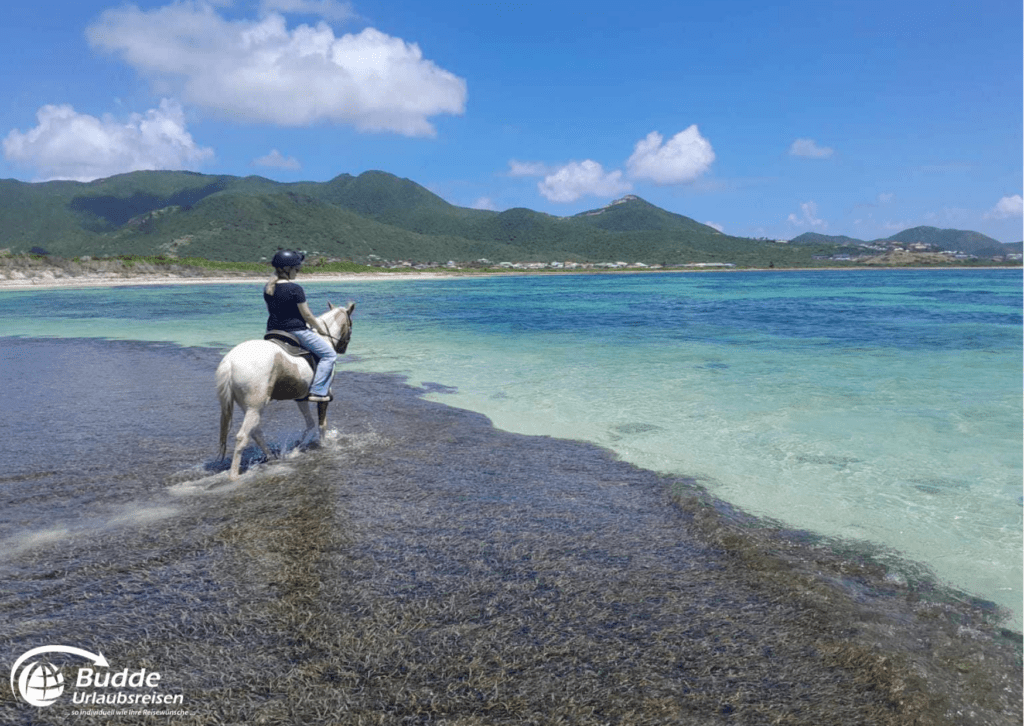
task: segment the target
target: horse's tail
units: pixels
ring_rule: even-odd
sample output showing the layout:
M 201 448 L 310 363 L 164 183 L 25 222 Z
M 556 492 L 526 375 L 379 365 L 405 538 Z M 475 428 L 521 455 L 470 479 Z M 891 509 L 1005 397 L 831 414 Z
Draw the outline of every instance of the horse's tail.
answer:
M 232 420 L 233 412 L 232 373 L 232 367 L 230 359 L 226 356 L 218 366 L 215 377 L 217 394 L 220 402 L 221 412 L 219 450 L 221 460 L 226 456 L 227 439 Z

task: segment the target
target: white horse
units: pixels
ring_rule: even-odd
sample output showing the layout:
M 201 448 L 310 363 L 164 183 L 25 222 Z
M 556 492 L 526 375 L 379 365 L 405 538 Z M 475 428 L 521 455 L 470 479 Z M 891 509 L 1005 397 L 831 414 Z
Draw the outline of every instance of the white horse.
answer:
M 307 397 L 313 378 L 313 370 L 306 359 L 288 354 L 276 343 L 266 340 L 249 340 L 238 345 L 226 354 L 216 370 L 216 387 L 221 406 L 220 455 L 222 459 L 226 456 L 227 440 L 235 402 L 244 412 L 244 418 L 237 435 L 229 475 L 232 480 L 239 478 L 242 452 L 252 438 L 268 458 L 273 457 L 259 427 L 261 412 L 270 400 L 292 400 Z M 351 334 L 351 315 L 356 303 L 351 302 L 345 307 L 335 307 L 328 302 L 329 310 L 318 318 L 327 328 L 331 344 L 337 353 L 345 353 Z M 302 442 L 310 435 L 316 423 L 311 413 L 308 400 L 296 401 L 306 423 Z M 319 402 L 318 406 L 319 434 L 322 440 L 326 423 L 327 402 Z

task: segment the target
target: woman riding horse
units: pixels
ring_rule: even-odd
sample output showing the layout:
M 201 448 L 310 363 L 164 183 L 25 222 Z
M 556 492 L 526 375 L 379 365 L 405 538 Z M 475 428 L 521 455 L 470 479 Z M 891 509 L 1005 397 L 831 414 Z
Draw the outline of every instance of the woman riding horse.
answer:
M 303 288 L 293 281 L 299 271 L 304 259 L 303 255 L 292 250 L 279 250 L 273 258 L 272 263 L 276 275 L 266 284 L 263 295 L 268 311 L 267 331 L 278 330 L 290 333 L 319 360 L 309 391 L 308 400 L 312 402 L 327 402 L 331 400 L 330 386 L 332 381 L 337 354 L 325 338 L 330 336 L 324 325 L 313 315 L 307 303 Z

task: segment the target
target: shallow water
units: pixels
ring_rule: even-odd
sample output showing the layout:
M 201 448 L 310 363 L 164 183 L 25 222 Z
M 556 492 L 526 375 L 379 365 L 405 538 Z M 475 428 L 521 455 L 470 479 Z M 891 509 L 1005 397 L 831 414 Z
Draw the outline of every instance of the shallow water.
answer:
M 794 527 L 880 545 L 932 569 L 939 578 L 1011 609 L 1014 628 L 1021 628 L 1022 570 L 1021 526 L 1021 275 L 1013 271 L 812 272 L 529 277 L 305 285 L 316 309 L 326 300 L 357 299 L 353 342 L 340 370 L 404 373 L 433 399 L 486 414 L 503 430 L 589 440 L 612 449 L 626 460 L 657 471 L 695 477 L 716 496 Z M 0 298 L 0 335 L 97 336 L 224 347 L 259 333 L 264 322 L 258 294 L 244 285 L 4 293 Z
M 439 386 L 409 387 L 400 376 L 345 371 L 322 448 L 292 449 L 301 421 L 292 403 L 271 404 L 263 425 L 283 459 L 250 467 L 239 482 L 230 483 L 214 452 L 218 410 L 210 386 L 218 351 L 129 341 L 6 338 L 0 341 L 2 370 L 22 386 L 0 389 L 0 409 L 13 412 L 3 430 L 0 532 L 0 647 L 7 660 L 45 643 L 73 644 L 106 655 L 113 670 L 143 667 L 162 674 L 161 693 L 184 695 L 187 715 L 174 715 L 174 723 L 354 723 L 533 722 L 689 724 L 771 723 L 818 724 L 907 723 L 1010 724 L 1020 721 L 1020 639 L 990 625 L 987 607 L 919 583 L 902 583 L 855 552 L 835 555 L 835 545 L 757 528 L 709 529 L 705 517 L 668 505 L 667 486 L 694 493 L 691 482 L 632 467 L 592 444 L 496 431 L 482 415 L 423 400 Z M 68 687 L 59 704 L 36 710 L 0 689 L 0 723 L 66 724 L 77 688 Z M 87 708 L 78 723 L 138 723 L 137 715 Z M 67 685 L 75 681 L 75 659 L 57 659 Z M 763 562 L 769 550 L 796 563 Z

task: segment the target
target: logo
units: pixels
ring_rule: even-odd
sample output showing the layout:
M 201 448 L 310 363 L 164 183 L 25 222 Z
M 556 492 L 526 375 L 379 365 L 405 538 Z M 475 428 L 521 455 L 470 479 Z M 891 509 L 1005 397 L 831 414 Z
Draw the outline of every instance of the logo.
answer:
M 31 649 L 18 658 L 11 670 L 10 684 L 13 693 L 17 682 L 17 692 L 25 702 L 37 707 L 46 707 L 55 702 L 63 693 L 65 686 L 62 673 L 46 659 L 25 663 L 31 658 L 49 653 L 63 653 L 80 656 L 93 662 L 95 666 L 108 667 L 108 663 L 102 654 L 94 654 L 86 650 L 70 646 L 50 645 Z M 19 667 L 21 671 L 18 676 Z
M 64 688 L 63 675 L 50 662 L 40 661 L 32 664 L 24 669 L 22 676 L 18 681 L 20 694 L 27 702 L 40 707 L 50 705 L 63 693 Z
M 172 709 L 183 704 L 184 694 L 162 692 L 161 673 L 144 668 L 133 670 L 127 668 L 114 672 L 103 655 L 72 646 L 48 645 L 31 649 L 20 656 L 13 665 L 10 676 L 11 690 L 26 703 L 37 708 L 49 707 L 62 698 L 76 708 L 71 715 L 99 714 L 142 715 L 168 714 L 187 715 L 187 711 Z M 65 671 L 53 663 L 62 655 L 84 658 L 90 663 L 76 667 L 78 672 L 65 678 Z M 117 707 L 116 712 L 76 710 L 82 706 Z M 150 710 L 153 706 L 164 710 Z

